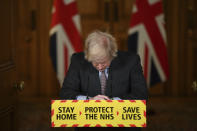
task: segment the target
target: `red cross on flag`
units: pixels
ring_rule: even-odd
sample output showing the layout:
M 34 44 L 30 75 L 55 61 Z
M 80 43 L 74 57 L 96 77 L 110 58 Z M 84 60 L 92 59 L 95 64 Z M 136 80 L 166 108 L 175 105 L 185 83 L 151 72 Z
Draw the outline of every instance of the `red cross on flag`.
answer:
M 141 62 L 143 67 L 144 75 L 146 79 L 147 83 L 148 86 L 153 85 L 159 82 L 162 82 L 167 80 L 169 76 L 168 62 L 167 55 L 167 47 L 164 17 L 162 5 L 162 0 L 136 0 L 136 2 L 133 8 L 130 25 L 129 32 L 128 45 L 128 49 L 129 51 L 133 51 L 139 54 L 141 59 Z
M 70 58 L 73 53 L 82 51 L 82 44 L 80 34 L 80 20 L 77 9 L 77 5 L 75 0 L 54 0 L 54 2 L 52 10 L 52 20 L 50 32 L 50 54 L 52 61 L 54 67 L 57 74 L 57 77 L 61 85 L 62 85 L 65 75 L 68 69 L 68 67 L 70 63 Z

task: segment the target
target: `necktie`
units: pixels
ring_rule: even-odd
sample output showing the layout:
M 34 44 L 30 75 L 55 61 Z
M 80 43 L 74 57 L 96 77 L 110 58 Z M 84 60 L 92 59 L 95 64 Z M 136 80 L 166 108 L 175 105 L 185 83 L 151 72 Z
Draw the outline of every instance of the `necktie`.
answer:
M 101 88 L 101 94 L 104 95 L 105 94 L 106 84 L 107 79 L 105 73 L 105 71 L 102 71 L 101 74 L 100 78 Z

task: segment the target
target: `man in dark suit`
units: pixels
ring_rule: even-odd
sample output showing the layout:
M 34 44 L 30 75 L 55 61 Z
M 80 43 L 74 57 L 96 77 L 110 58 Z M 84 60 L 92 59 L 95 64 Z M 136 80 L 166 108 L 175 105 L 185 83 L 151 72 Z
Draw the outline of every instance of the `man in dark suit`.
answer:
M 105 100 L 112 99 L 116 100 L 125 99 L 125 100 L 132 99 L 147 99 L 148 96 L 145 79 L 144 78 L 139 56 L 137 54 L 133 54 L 128 52 L 117 51 L 117 45 L 115 39 L 110 34 L 98 31 L 94 31 L 96 32 L 91 33 L 86 40 L 85 44 L 85 48 L 84 52 L 72 54 L 71 63 L 60 92 L 61 99 L 73 99 L 84 100 L 88 99 L 97 100 Z

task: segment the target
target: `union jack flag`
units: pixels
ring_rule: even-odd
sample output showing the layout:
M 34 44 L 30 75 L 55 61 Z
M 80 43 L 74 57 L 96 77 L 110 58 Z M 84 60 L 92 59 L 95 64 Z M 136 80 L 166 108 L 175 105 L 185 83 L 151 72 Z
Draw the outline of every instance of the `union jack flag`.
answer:
M 52 20 L 50 32 L 50 54 L 52 61 L 54 67 L 57 74 L 57 78 L 62 86 L 63 81 L 69 65 L 70 63 L 70 56 L 75 52 L 80 52 L 82 49 L 82 44 L 80 34 L 80 20 L 77 9 L 77 5 L 75 0 L 54 0 L 54 2 L 52 10 Z
M 168 62 L 167 55 L 167 50 L 166 45 L 167 47 L 166 39 L 165 26 L 163 10 L 162 5 L 162 1 L 160 0 L 136 0 L 136 2 L 133 7 L 132 17 L 130 23 L 130 27 L 128 33 L 129 34 L 128 41 L 128 49 L 129 51 L 133 51 L 139 54 L 141 59 L 141 65 L 142 63 L 145 79 L 146 77 L 147 85 L 149 86 L 153 85 L 159 82 L 163 82 L 167 80 L 169 76 Z

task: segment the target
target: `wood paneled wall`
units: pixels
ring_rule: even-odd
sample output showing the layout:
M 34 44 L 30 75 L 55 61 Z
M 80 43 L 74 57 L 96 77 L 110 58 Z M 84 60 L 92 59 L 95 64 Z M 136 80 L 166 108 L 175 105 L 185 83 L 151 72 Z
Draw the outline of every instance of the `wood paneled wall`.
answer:
M 18 5 L 18 43 L 20 46 L 18 49 L 19 54 L 18 71 L 19 69 L 18 77 L 26 83 L 25 91 L 20 95 L 29 96 L 57 96 L 60 86 L 56 78 L 56 75 L 53 69 L 49 55 L 49 31 L 51 19 L 51 9 L 53 0 L 19 0 Z M 197 28 L 196 24 L 197 4 L 194 0 L 190 0 L 186 1 L 182 0 L 164 0 L 164 7 L 168 45 L 167 44 L 170 69 L 170 78 L 167 82 L 157 85 L 149 90 L 152 95 L 171 95 L 175 96 L 190 95 L 196 95 L 196 94 L 191 87 L 193 81 L 197 79 L 197 72 L 196 68 L 197 64 L 195 58 L 197 55 L 196 51 L 197 39 L 196 40 Z M 119 50 L 127 50 L 127 32 L 131 15 L 131 11 L 134 0 L 77 0 L 78 9 L 81 17 L 82 35 L 83 42 L 89 33 L 96 29 L 98 29 L 112 33 L 117 38 Z
M 114 35 L 116 38 L 118 42 L 118 48 L 121 50 L 127 50 L 127 34 L 129 26 L 130 19 L 131 13 L 132 5 L 134 1 L 132 0 L 123 0 L 125 1 L 119 0 L 77 0 L 78 5 L 78 9 L 81 16 L 82 34 L 83 39 L 85 39 L 88 34 L 97 29 L 104 31 L 106 31 Z

